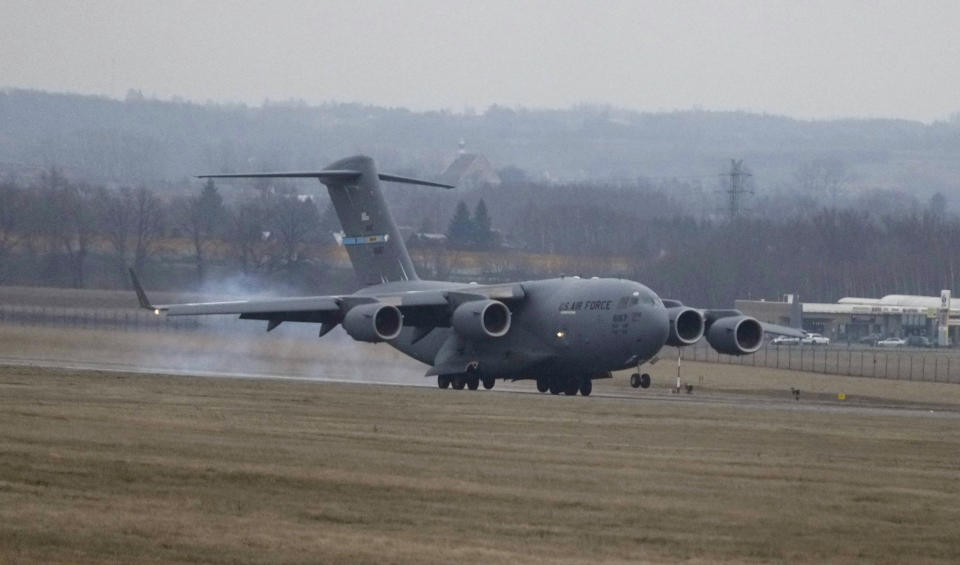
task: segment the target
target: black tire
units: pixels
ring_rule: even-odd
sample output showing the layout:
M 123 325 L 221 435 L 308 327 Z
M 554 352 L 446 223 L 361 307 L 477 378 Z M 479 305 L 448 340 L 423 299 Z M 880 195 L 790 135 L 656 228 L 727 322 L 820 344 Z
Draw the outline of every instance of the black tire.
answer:
M 451 381 L 451 377 L 448 375 L 438 375 L 438 385 L 440 389 L 446 389 L 450 387 Z
M 470 390 L 477 390 L 479 387 L 480 379 L 476 375 L 471 377 L 467 378 L 467 385 Z
M 543 377 L 537 377 L 536 382 L 536 387 L 539 393 L 546 393 L 549 389 L 550 384 L 548 379 Z
M 588 378 L 579 383 L 579 391 L 582 396 L 589 396 L 592 391 L 592 380 Z
M 640 384 L 641 388 L 646 389 L 650 387 L 651 383 L 651 378 L 649 374 L 643 373 L 640 377 Z
M 491 376 L 485 376 L 481 380 L 484 388 L 488 390 L 492 389 L 495 385 L 495 378 Z
M 458 390 L 462 390 L 466 384 L 466 380 L 464 376 L 460 375 L 455 375 L 452 380 L 452 384 L 454 389 Z
M 641 383 L 641 378 L 639 374 L 638 373 L 634 373 L 632 374 L 631 374 L 629 382 L 630 382 L 630 386 L 634 388 L 639 388 Z
M 553 395 L 559 395 L 563 389 L 562 384 L 559 379 L 555 378 L 551 378 L 549 384 L 549 392 Z
M 580 385 L 578 379 L 574 378 L 570 378 L 565 384 L 564 390 L 564 394 L 568 396 L 572 396 L 577 394 Z

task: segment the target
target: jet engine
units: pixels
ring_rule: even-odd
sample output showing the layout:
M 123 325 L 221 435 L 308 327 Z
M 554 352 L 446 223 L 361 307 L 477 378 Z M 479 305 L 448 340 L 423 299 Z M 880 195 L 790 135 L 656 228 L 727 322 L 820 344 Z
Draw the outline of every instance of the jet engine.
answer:
M 705 329 L 705 322 L 701 313 L 694 309 L 681 306 L 676 306 L 667 309 L 670 328 L 667 340 L 666 345 L 677 347 L 692 345 L 696 343 L 703 337 Z
M 356 306 L 350 309 L 346 314 L 342 322 L 342 326 L 351 337 L 359 341 L 370 342 L 377 342 L 386 341 L 396 338 L 401 332 L 403 325 L 403 317 L 399 309 L 394 306 L 378 303 L 371 303 Z
M 754 353 L 760 348 L 763 338 L 763 329 L 760 323 L 754 318 L 742 315 L 736 315 L 717 319 L 712 322 L 706 331 L 706 337 L 711 346 L 720 353 L 731 355 L 741 355 Z
M 456 332 L 465 337 L 473 339 L 481 339 L 502 337 L 509 331 L 511 324 L 511 312 L 504 303 L 494 300 L 487 299 L 466 302 L 455 309 L 452 315 L 451 324 Z

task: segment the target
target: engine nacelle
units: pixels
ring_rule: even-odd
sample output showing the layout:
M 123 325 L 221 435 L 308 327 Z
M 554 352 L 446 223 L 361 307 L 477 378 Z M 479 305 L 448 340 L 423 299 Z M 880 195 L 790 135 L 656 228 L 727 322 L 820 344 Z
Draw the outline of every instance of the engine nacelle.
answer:
M 702 314 L 697 310 L 681 306 L 675 306 L 667 309 L 670 328 L 667 340 L 666 345 L 677 347 L 687 346 L 695 344 L 703 337 L 705 329 L 705 322 Z
M 742 315 L 719 318 L 714 321 L 706 331 L 706 337 L 711 346 L 720 353 L 731 355 L 741 355 L 755 353 L 763 343 L 763 329 L 761 324 L 754 318 Z
M 399 309 L 394 306 L 378 303 L 357 305 L 347 312 L 342 322 L 342 326 L 351 337 L 359 341 L 370 342 L 378 342 L 392 340 L 400 334 L 403 326 L 403 317 Z
M 511 312 L 504 303 L 490 299 L 465 302 L 457 307 L 452 314 L 451 325 L 458 334 L 471 339 L 482 339 L 502 337 L 509 331 L 511 323 Z

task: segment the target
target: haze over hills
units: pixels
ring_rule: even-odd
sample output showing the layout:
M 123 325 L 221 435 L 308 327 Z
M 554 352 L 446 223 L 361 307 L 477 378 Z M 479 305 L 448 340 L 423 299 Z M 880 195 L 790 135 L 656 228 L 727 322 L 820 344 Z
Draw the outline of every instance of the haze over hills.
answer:
M 266 103 L 259 107 L 149 100 L 132 91 L 125 100 L 14 89 L 0 90 L 0 176 L 22 175 L 55 166 L 92 182 L 172 184 L 197 173 L 281 169 L 315 169 L 348 154 L 365 153 L 375 156 L 383 169 L 430 177 L 440 174 L 456 154 L 458 141 L 465 139 L 468 151 L 484 154 L 496 168 L 517 167 L 533 180 L 607 183 L 627 180 L 675 178 L 713 188 L 730 158 L 743 159 L 753 173 L 757 189 L 772 192 L 811 189 L 811 168 L 827 163 L 846 194 L 878 189 L 902 191 L 922 201 L 939 191 L 955 202 L 960 194 L 960 119 L 929 124 L 888 119 L 811 121 L 742 112 L 685 111 L 665 113 L 642 113 L 601 106 L 580 106 L 559 110 L 514 109 L 494 105 L 479 113 L 425 112 L 342 103 L 311 106 L 298 102 Z

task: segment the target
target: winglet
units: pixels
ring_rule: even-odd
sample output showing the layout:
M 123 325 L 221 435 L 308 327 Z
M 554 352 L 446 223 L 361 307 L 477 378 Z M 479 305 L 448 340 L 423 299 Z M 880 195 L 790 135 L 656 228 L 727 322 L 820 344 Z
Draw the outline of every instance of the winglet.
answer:
M 145 292 L 142 287 L 133 268 L 129 268 L 129 272 L 131 276 L 132 283 L 138 299 L 141 308 L 152 310 L 156 313 L 159 314 L 160 309 L 152 305 L 147 297 Z

